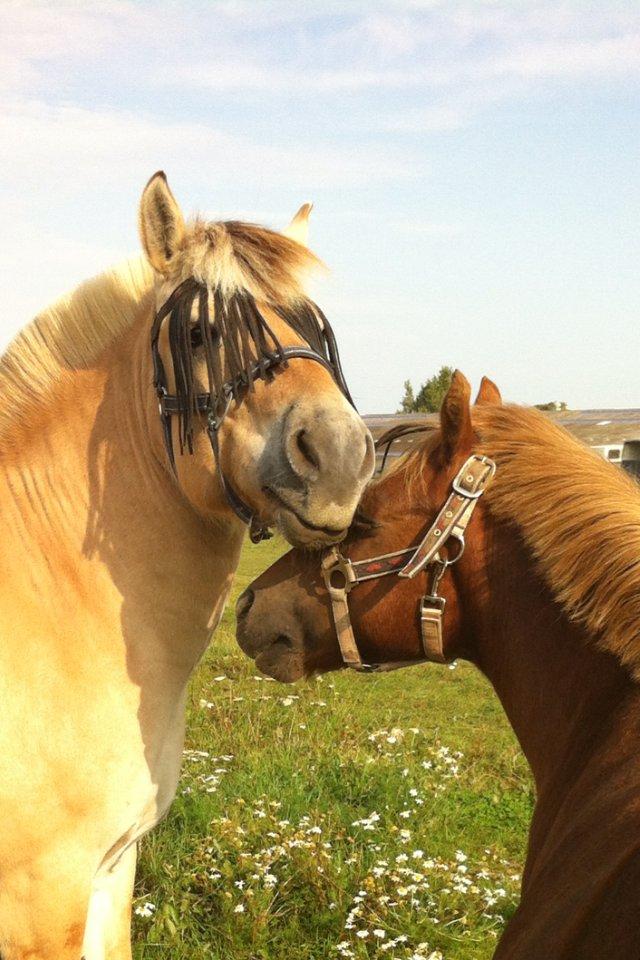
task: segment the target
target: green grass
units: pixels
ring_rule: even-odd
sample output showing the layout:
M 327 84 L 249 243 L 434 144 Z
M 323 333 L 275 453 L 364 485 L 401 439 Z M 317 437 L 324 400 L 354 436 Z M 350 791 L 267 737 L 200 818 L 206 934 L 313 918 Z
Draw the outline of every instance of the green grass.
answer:
M 480 960 L 491 956 L 498 937 L 517 903 L 520 872 L 533 800 L 529 773 L 495 696 L 478 672 L 462 662 L 453 669 L 429 664 L 374 678 L 343 672 L 289 687 L 261 678 L 235 645 L 232 602 L 207 657 L 192 680 L 184 772 L 169 818 L 142 842 L 135 902 L 135 957 L 180 960 L 206 957 L 245 960 L 357 958 Z M 233 598 L 284 549 L 274 541 L 244 551 Z

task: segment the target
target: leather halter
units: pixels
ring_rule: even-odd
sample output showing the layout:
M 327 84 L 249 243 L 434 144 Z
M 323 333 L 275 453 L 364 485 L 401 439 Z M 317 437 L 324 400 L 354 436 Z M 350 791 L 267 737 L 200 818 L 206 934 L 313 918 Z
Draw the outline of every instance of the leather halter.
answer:
M 464 534 L 478 502 L 495 473 L 496 463 L 485 456 L 474 454 L 467 459 L 452 482 L 451 492 L 434 521 L 418 545 L 387 554 L 356 561 L 343 556 L 336 545 L 324 553 L 321 563 L 322 574 L 331 602 L 332 614 L 343 661 L 346 666 L 360 672 L 379 672 L 393 670 L 416 663 L 430 661 L 442 663 L 448 662 L 444 652 L 443 627 L 445 600 L 438 592 L 439 584 L 448 567 L 459 560 L 465 548 Z M 423 570 L 431 572 L 429 592 L 421 598 L 418 611 L 424 657 L 408 661 L 395 661 L 371 664 L 363 662 L 354 633 L 348 606 L 348 593 L 360 583 L 393 574 L 410 580 Z M 443 558 L 439 550 L 452 538 L 459 545 L 456 554 L 452 559 Z M 386 434 L 376 443 L 377 448 L 388 439 Z
M 239 377 L 223 382 L 220 393 L 208 392 L 196 394 L 193 399 L 194 412 L 206 419 L 206 429 L 212 449 L 219 481 L 226 500 L 240 520 L 248 526 L 250 538 L 254 544 L 272 536 L 268 526 L 240 496 L 227 479 L 222 468 L 219 445 L 219 432 L 233 401 L 241 402 L 256 380 L 271 381 L 277 369 L 286 367 L 291 359 L 313 360 L 329 371 L 342 393 L 355 409 L 355 405 L 348 389 L 341 366 L 336 340 L 329 321 L 314 303 L 314 314 L 318 317 L 324 355 L 308 345 L 283 347 L 273 338 L 275 346 L 272 350 L 264 350 L 252 366 Z M 187 410 L 184 402 L 178 395 L 169 393 L 165 368 L 159 351 L 159 339 L 163 323 L 168 316 L 173 320 L 174 312 L 180 308 L 183 295 L 198 297 L 200 312 L 208 323 L 208 304 L 209 288 L 191 276 L 176 288 L 156 313 L 151 332 L 151 347 L 155 388 L 165 447 L 172 472 L 177 476 L 172 430 L 172 417 Z M 245 294 L 252 310 L 262 319 L 253 298 Z M 190 442 L 186 445 L 192 453 Z

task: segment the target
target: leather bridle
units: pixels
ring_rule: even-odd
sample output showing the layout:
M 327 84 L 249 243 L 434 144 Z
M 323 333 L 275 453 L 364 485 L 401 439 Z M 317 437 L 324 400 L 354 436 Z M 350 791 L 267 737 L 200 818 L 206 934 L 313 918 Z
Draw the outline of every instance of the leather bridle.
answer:
M 322 574 L 330 599 L 333 619 L 344 665 L 359 672 L 383 672 L 425 661 L 444 663 L 449 661 L 444 651 L 443 628 L 445 600 L 437 590 L 446 570 L 460 559 L 465 547 L 465 532 L 478 502 L 496 471 L 496 463 L 484 455 L 473 454 L 465 462 L 452 482 L 450 494 L 431 525 L 418 544 L 395 552 L 361 560 L 352 560 L 342 554 L 336 545 L 325 551 L 321 563 Z M 360 583 L 390 575 L 411 579 L 424 570 L 430 575 L 429 591 L 421 598 L 418 610 L 423 656 L 414 660 L 366 663 L 362 660 L 350 618 L 348 594 Z M 440 552 L 451 539 L 457 542 L 457 551 L 451 559 Z M 378 449 L 388 441 L 388 433 L 375 444 Z M 402 431 L 394 428 L 393 440 L 402 435 Z M 413 424 L 406 432 L 417 432 Z
M 227 479 L 222 468 L 219 444 L 219 432 L 233 402 L 241 403 L 258 378 L 270 382 L 278 369 L 285 368 L 292 359 L 313 360 L 329 371 L 343 394 L 355 409 L 341 366 L 336 340 L 328 320 L 317 305 L 306 300 L 300 307 L 304 323 L 296 324 L 296 314 L 291 310 L 275 310 L 282 319 L 303 335 L 303 331 L 312 328 L 319 350 L 310 345 L 281 346 L 259 310 L 253 297 L 246 290 L 236 296 L 236 316 L 232 335 L 226 342 L 221 337 L 216 318 L 210 323 L 208 305 L 210 289 L 191 276 L 176 288 L 156 313 L 151 332 L 151 346 L 155 389 L 167 455 L 173 473 L 177 476 L 172 430 L 172 417 L 196 414 L 206 419 L 206 428 L 215 461 L 220 484 L 227 501 L 237 516 L 248 526 L 251 540 L 256 543 L 273 535 L 268 527 L 242 498 Z M 246 354 L 247 344 L 254 347 L 255 357 L 231 378 L 225 380 L 215 392 L 210 378 L 210 391 L 191 395 L 191 405 L 177 394 L 169 394 L 166 372 L 159 350 L 159 339 L 164 321 L 169 317 L 169 335 L 176 374 L 176 358 L 180 355 L 180 327 L 191 320 L 191 309 L 197 299 L 198 327 L 204 342 L 216 356 L 207 356 L 207 368 L 220 370 L 219 350 L 221 345 L 226 347 L 236 360 L 236 369 L 240 363 L 238 338 Z M 193 452 L 192 439 L 188 429 L 180 432 L 180 448 Z M 224 303 L 218 291 L 213 291 L 216 309 L 224 310 Z M 247 330 L 237 324 L 243 324 L 243 309 L 248 317 Z

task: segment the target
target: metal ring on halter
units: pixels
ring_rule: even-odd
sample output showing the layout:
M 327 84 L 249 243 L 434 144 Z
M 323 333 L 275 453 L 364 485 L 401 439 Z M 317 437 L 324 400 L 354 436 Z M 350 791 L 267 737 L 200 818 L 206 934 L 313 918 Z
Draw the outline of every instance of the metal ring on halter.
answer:
M 463 533 L 454 529 L 449 535 L 450 539 L 456 540 L 458 544 L 458 549 L 455 555 L 451 558 L 447 558 L 447 566 L 451 566 L 459 561 L 463 555 L 466 547 L 466 541 Z

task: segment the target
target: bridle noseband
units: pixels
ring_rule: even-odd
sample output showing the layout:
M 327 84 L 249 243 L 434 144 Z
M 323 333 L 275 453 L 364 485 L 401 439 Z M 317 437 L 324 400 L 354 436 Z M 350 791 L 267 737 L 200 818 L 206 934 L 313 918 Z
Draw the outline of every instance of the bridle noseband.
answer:
M 206 418 L 206 429 L 212 449 L 220 484 L 227 501 L 235 513 L 249 528 L 250 538 L 254 543 L 272 536 L 268 527 L 241 497 L 226 478 L 222 468 L 219 445 L 219 432 L 233 402 L 241 403 L 259 378 L 269 383 L 278 369 L 285 368 L 292 359 L 313 360 L 329 371 L 346 399 L 355 407 L 344 378 L 335 337 L 328 320 L 317 305 L 306 299 L 289 308 L 273 308 L 280 318 L 307 341 L 306 345 L 282 347 L 253 298 L 247 291 L 240 291 L 225 299 L 218 289 L 213 290 L 215 318 L 210 322 L 208 302 L 211 290 L 191 276 L 178 286 L 156 313 L 151 332 L 151 347 L 155 388 L 166 451 L 173 473 L 177 476 L 172 430 L 172 416 L 180 416 L 179 444 L 181 452 L 193 453 L 193 419 L 198 416 Z M 195 391 L 193 373 L 193 347 L 190 338 L 196 330 L 204 348 L 210 389 L 202 394 Z M 169 340 L 176 384 L 176 394 L 169 394 L 166 372 L 159 350 L 159 340 L 163 323 L 169 317 Z M 196 301 L 198 318 L 195 327 L 192 318 L 192 309 Z M 223 364 L 229 369 L 231 375 L 224 379 Z M 224 358 L 219 354 L 224 346 Z
M 445 600 L 438 592 L 439 584 L 447 569 L 459 560 L 465 548 L 465 532 L 477 504 L 496 471 L 496 463 L 487 457 L 474 454 L 467 459 L 452 482 L 451 492 L 434 521 L 418 545 L 391 553 L 356 561 L 342 555 L 336 545 L 324 553 L 321 565 L 322 574 L 330 598 L 333 619 L 344 665 L 361 673 L 387 671 L 424 661 L 447 662 L 443 640 L 443 623 Z M 423 570 L 430 572 L 429 592 L 421 598 L 418 611 L 424 657 L 409 661 L 395 661 L 371 664 L 363 662 L 355 637 L 349 611 L 348 594 L 359 583 L 394 574 L 410 580 Z M 449 540 L 456 540 L 458 547 L 455 557 L 448 559 L 439 552 Z M 385 434 L 376 444 L 377 449 L 387 442 L 389 434 Z M 395 427 L 393 439 L 403 434 Z M 416 432 L 413 425 L 408 431 Z

